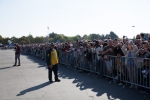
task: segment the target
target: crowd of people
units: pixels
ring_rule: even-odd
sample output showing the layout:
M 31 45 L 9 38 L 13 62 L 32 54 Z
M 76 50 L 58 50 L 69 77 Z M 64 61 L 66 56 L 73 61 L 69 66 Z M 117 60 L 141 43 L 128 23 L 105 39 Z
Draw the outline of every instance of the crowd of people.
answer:
M 124 86 L 128 84 L 130 84 L 130 88 L 140 88 L 142 91 L 142 93 L 150 94 L 150 71 L 149 67 L 150 63 L 150 38 L 146 38 L 145 39 L 144 34 L 138 34 L 134 40 L 132 40 L 125 36 L 122 40 L 115 38 L 116 39 L 111 39 L 111 37 L 106 38 L 108 39 L 102 40 L 94 40 L 88 41 L 81 39 L 83 40 L 78 40 L 74 42 L 56 43 L 54 43 L 54 47 L 58 53 L 59 61 L 60 64 L 63 64 L 69 68 L 74 68 L 75 70 L 79 70 L 82 73 L 87 73 L 97 76 L 106 77 L 110 78 L 110 82 L 114 81 L 118 83 L 118 85 L 122 85 Z M 46 51 L 50 49 L 50 45 L 51 44 L 48 43 L 44 44 L 38 44 L 20 45 L 21 49 L 21 51 L 30 54 L 34 55 L 43 60 L 46 60 Z

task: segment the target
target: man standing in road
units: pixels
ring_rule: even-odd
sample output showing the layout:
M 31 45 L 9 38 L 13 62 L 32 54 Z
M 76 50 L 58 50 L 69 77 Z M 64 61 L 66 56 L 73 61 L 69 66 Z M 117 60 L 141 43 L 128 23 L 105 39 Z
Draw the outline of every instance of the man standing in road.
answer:
M 49 82 L 53 82 L 52 77 L 52 70 L 54 72 L 55 78 L 55 82 L 60 82 L 60 80 L 58 78 L 58 57 L 56 49 L 55 50 L 54 45 L 55 44 L 51 43 L 50 47 L 47 51 L 46 54 L 46 61 L 48 68 L 48 74 Z
M 15 48 L 15 64 L 12 66 L 17 66 L 16 63 L 17 65 L 17 58 L 18 60 L 18 66 L 21 66 L 20 65 L 20 46 L 17 44 L 16 43 L 14 50 Z

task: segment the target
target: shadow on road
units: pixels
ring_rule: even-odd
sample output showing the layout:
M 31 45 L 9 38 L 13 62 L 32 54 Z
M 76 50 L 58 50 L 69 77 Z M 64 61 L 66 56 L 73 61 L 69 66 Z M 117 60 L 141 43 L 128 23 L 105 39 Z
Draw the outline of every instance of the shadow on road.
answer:
M 127 87 L 126 86 L 123 90 L 122 86 L 118 86 L 117 84 L 109 84 L 109 81 L 105 78 L 99 78 L 101 77 L 96 78 L 90 75 L 91 76 L 87 76 L 87 73 L 81 73 L 77 72 L 72 69 L 66 69 L 68 68 L 61 66 L 63 65 L 59 65 L 59 77 L 62 77 L 64 79 L 73 79 L 73 84 L 76 84 L 76 88 L 77 86 L 81 91 L 84 90 L 91 89 L 92 92 L 96 93 L 96 96 L 104 96 L 102 95 L 106 94 L 109 100 L 127 100 L 149 100 L 150 96 L 148 95 L 141 94 L 139 90 L 134 89 L 130 89 Z M 22 91 L 17 96 L 23 95 L 28 92 L 36 90 L 48 85 L 48 83 L 47 82 L 40 85 L 33 87 L 30 88 Z M 26 55 L 28 59 L 32 60 L 34 62 L 39 64 L 39 67 L 47 67 L 44 65 L 46 65 L 45 61 L 43 61 L 33 56 L 27 55 Z M 65 88 L 67 88 L 66 86 Z M 61 83 L 60 84 L 61 86 Z M 118 98 L 120 99 L 117 99 Z
M 46 67 L 46 61 L 45 61 L 41 59 L 36 57 L 36 56 L 24 54 L 25 53 L 21 53 L 21 55 L 28 57 L 26 58 L 29 59 L 35 63 L 38 63 L 39 67 L 38 65 L 38 68 L 45 67 Z
M 0 68 L 0 70 L 11 68 L 13 68 L 13 66 L 8 66 L 10 67 L 6 67 Z
M 65 79 L 73 79 L 73 84 L 76 84 L 76 88 L 77 86 L 82 92 L 82 90 L 91 89 L 91 91 L 95 92 L 97 96 L 101 96 L 105 94 L 107 94 L 108 99 L 111 100 L 116 100 L 118 98 L 122 100 L 149 100 L 150 96 L 148 95 L 141 94 L 139 90 L 135 89 L 129 89 L 128 87 L 122 88 L 123 87 L 113 83 L 109 84 L 109 80 L 103 77 L 104 78 L 97 77 L 99 78 L 96 78 L 91 75 L 88 76 L 88 73 L 80 73 L 76 71 L 72 70 L 74 69 L 69 69 L 65 67 L 62 67 L 60 64 L 59 69 L 59 77 L 61 77 Z
M 49 81 L 44 83 L 43 83 L 39 85 L 32 87 L 29 88 L 22 91 L 18 94 L 16 95 L 19 96 L 26 94 L 26 93 L 34 91 L 45 87 L 53 83 L 50 83 Z

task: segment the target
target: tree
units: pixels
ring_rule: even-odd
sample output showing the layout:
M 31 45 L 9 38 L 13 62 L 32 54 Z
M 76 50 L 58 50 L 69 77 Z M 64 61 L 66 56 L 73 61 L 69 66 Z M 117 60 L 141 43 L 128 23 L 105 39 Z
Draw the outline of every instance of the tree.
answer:
M 82 38 L 81 37 L 80 35 L 77 35 L 73 37 L 73 40 L 76 41 Z
M 49 38 L 49 42 L 52 43 L 50 42 L 54 42 L 53 38 Z
M 2 44 L 7 45 L 8 45 L 8 40 L 10 40 L 10 38 L 8 36 L 7 38 L 3 38 Z
M 53 32 L 49 34 L 49 38 L 56 38 L 54 37 L 58 34 Z
M 1 35 L 0 36 L 0 43 L 2 43 L 3 39 Z
M 49 43 L 49 37 L 48 36 L 44 37 L 45 39 L 44 38 L 45 43 Z M 35 43 L 35 40 L 34 41 Z
M 42 36 L 40 36 L 40 42 L 43 43 L 44 43 L 44 37 Z
M 24 36 L 23 35 L 20 39 L 19 37 L 19 43 L 22 44 L 29 44 L 30 42 L 28 38 Z
M 105 37 L 106 40 L 109 36 L 111 38 L 110 34 L 106 34 Z
M 17 39 L 18 40 L 14 35 L 12 38 L 11 36 L 11 40 L 13 43 L 17 43 Z
M 35 43 L 44 43 L 44 37 L 42 35 L 41 37 L 37 36 L 35 38 Z
M 63 42 L 66 40 L 68 40 L 68 36 L 66 39 L 65 36 L 62 34 L 58 34 L 54 37 L 53 41 L 56 42 L 58 41 Z
M 119 37 L 112 31 L 110 33 L 110 36 L 112 39 L 117 38 Z
M 32 35 L 30 33 L 27 37 L 30 42 L 30 43 L 34 43 L 34 39 Z
M 89 35 L 89 39 L 92 40 L 100 38 L 100 35 L 98 34 L 93 34 L 95 33 Z
M 86 35 L 83 35 L 84 40 L 85 39 L 89 39 L 88 35 L 84 34 Z
M 105 35 L 103 34 L 101 36 L 100 34 L 100 38 L 103 40 L 106 39 Z
M 114 38 L 118 38 L 118 36 L 112 31 L 111 30 L 110 34 L 105 34 L 107 35 L 101 34 L 103 35 L 93 33 L 89 35 L 83 35 L 83 37 L 82 37 L 79 35 L 69 37 L 62 34 L 58 34 L 53 32 L 51 34 L 50 33 L 48 38 L 48 36 L 46 37 L 41 36 L 41 37 L 38 36 L 34 38 L 32 35 L 33 34 L 29 34 L 26 38 L 26 36 L 23 36 L 19 38 L 17 38 L 14 36 L 10 38 L 3 38 L 0 34 L 0 43 L 7 44 L 8 44 L 8 40 L 12 40 L 14 44 L 15 43 L 24 44 L 37 43 L 52 42 L 57 42 L 59 40 L 61 42 L 71 42 L 79 40 L 82 38 L 83 38 L 87 40 L 100 39 L 105 40 L 103 39 L 107 39 L 107 37 L 111 37 L 112 39 Z

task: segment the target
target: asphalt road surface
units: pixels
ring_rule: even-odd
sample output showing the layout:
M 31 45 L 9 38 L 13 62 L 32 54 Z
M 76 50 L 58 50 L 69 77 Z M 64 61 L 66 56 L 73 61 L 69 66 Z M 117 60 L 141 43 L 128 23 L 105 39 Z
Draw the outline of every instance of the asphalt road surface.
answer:
M 109 81 L 105 78 L 95 78 L 91 75 L 88 76 L 87 73 L 80 73 L 71 69 L 66 68 L 61 65 L 59 65 L 59 77 L 61 80 L 61 82 L 55 82 L 50 84 L 48 81 L 48 70 L 46 69 L 46 65 L 45 61 L 43 61 L 33 56 L 27 55 L 21 55 L 21 66 L 13 67 L 14 61 L 14 51 L 12 50 L 0 50 L 0 100 L 150 100 L 150 96 L 149 95 L 145 95 L 140 93 L 140 90 L 134 89 L 130 89 L 128 86 L 123 89 L 122 86 L 113 83 L 109 84 Z

